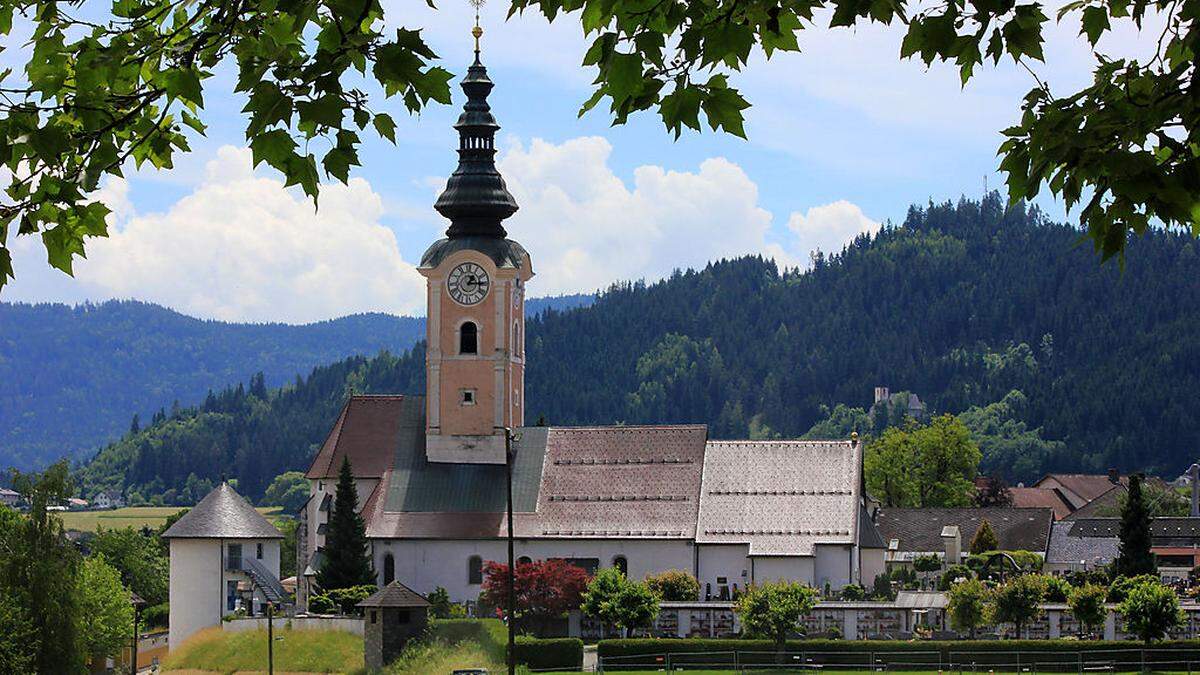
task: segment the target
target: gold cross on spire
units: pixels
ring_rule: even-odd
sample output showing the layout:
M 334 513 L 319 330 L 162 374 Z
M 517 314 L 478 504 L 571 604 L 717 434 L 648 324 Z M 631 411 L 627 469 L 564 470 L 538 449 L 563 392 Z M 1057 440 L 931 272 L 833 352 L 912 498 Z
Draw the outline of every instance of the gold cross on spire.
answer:
M 475 9 L 475 24 L 472 30 L 472 34 L 475 40 L 475 51 L 477 55 L 480 51 L 480 39 L 483 33 L 483 30 L 480 25 L 480 17 L 479 12 L 480 8 L 487 0 L 468 0 Z

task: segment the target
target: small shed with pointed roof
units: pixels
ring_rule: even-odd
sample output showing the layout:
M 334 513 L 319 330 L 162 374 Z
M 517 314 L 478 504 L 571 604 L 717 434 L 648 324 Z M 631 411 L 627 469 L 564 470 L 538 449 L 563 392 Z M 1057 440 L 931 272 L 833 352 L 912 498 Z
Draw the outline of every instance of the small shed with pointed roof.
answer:
M 247 614 L 262 614 L 266 603 L 287 604 L 288 596 L 279 581 L 280 545 L 284 535 L 227 483 L 221 483 L 161 535 L 170 543 L 169 584 L 171 610 L 169 624 L 169 648 L 174 649 L 195 632 L 209 626 L 220 625 L 223 616 L 244 608 Z
M 364 611 L 364 659 L 367 670 L 379 669 L 399 656 L 408 641 L 424 632 L 428 620 L 427 616 L 430 605 L 427 599 L 398 581 L 394 581 L 358 604 Z

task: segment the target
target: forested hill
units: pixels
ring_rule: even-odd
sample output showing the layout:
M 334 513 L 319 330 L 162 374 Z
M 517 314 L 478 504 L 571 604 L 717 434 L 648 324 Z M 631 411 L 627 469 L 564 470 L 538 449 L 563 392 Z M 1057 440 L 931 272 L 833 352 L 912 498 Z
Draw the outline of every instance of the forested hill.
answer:
M 129 429 L 134 413 L 146 420 L 159 408 L 170 409 L 175 401 L 192 405 L 202 400 L 209 389 L 220 389 L 262 371 L 267 386 L 280 386 L 312 368 L 354 355 L 407 349 L 424 336 L 424 319 L 380 314 L 361 314 L 307 325 L 241 324 L 195 319 L 156 305 L 129 300 L 83 305 L 0 303 L 0 466 L 35 467 L 63 457 L 92 453 L 98 445 L 120 437 Z M 531 300 L 530 311 L 586 305 L 591 295 Z
M 916 392 L 937 412 L 968 412 L 1001 441 L 986 444 L 985 466 L 1025 480 L 1043 470 L 1101 471 L 1111 466 L 1173 474 L 1192 462 L 1198 445 L 1196 394 L 1200 389 L 1200 266 L 1196 241 L 1158 232 L 1132 242 L 1123 272 L 1116 263 L 1101 266 L 1074 228 L 1049 223 L 1021 207 L 1006 210 L 998 195 L 983 200 L 912 208 L 903 224 L 860 238 L 839 255 L 818 259 L 810 272 L 781 272 L 770 262 L 753 257 L 711 264 L 703 270 L 679 273 L 660 283 L 619 285 L 606 291 L 587 309 L 543 315 L 528 325 L 527 423 L 543 418 L 554 424 L 634 422 L 709 422 L 716 437 L 800 436 L 839 404 L 869 407 L 875 385 Z M 196 410 L 185 410 L 102 451 L 85 475 L 93 487 L 126 481 L 146 495 L 173 488 L 170 498 L 185 499 L 190 474 L 192 493 L 223 471 L 254 497 L 276 473 L 305 467 L 348 392 L 420 392 L 423 388 L 423 345 L 408 354 L 346 361 L 314 370 L 309 378 L 281 391 L 230 390 Z

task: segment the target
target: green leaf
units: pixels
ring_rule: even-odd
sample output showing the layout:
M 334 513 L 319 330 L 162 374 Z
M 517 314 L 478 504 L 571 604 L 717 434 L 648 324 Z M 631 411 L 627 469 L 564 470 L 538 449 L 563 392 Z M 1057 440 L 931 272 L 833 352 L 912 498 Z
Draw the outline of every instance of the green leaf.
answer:
M 338 96 L 334 94 L 326 94 L 314 100 L 297 102 L 295 106 L 301 121 L 313 123 L 329 127 L 338 127 L 342 123 L 345 107 L 344 101 Z
M 197 71 L 189 68 L 175 68 L 161 72 L 161 85 L 169 98 L 182 100 L 203 106 L 201 80 Z
M 11 253 L 8 248 L 0 243 L 0 289 L 2 289 L 8 279 L 15 278 L 14 269 L 12 263 Z
M 682 126 L 686 126 L 695 130 L 700 130 L 699 116 L 702 94 L 700 90 L 693 86 L 681 86 L 669 94 L 664 96 L 660 104 L 660 113 L 666 127 L 673 132 L 677 139 L 680 135 Z
M 394 144 L 396 143 L 395 134 L 395 124 L 391 116 L 385 113 L 377 113 L 374 117 L 372 121 L 374 127 L 379 135 Z
M 243 112 L 251 113 L 251 120 L 247 127 L 246 134 L 249 139 L 273 124 L 281 122 L 285 125 L 289 122 L 292 114 L 292 100 L 280 88 L 277 83 L 264 79 L 255 85 Z
M 256 167 L 265 161 L 269 166 L 286 173 L 288 163 L 295 154 L 296 142 L 286 130 L 277 129 L 257 135 L 251 141 L 251 146 L 253 162 Z
M 613 53 L 605 72 L 607 87 L 607 92 L 612 98 L 615 104 L 619 104 L 638 93 L 644 84 L 642 65 L 642 60 L 638 54 Z
M 335 147 L 326 153 L 322 161 L 322 165 L 328 174 L 336 178 L 342 183 L 346 183 L 348 179 L 350 166 L 355 166 L 359 165 L 357 155 L 354 151 L 339 147 Z
M 714 131 L 719 128 L 738 137 L 745 138 L 743 110 L 749 107 L 749 103 L 734 89 L 728 88 L 713 88 L 702 102 L 702 107 L 710 126 Z
M 1083 10 L 1081 24 L 1081 34 L 1086 35 L 1089 42 L 1094 47 L 1102 35 L 1102 34 L 1110 28 L 1110 24 L 1107 11 L 1102 6 L 1088 6 Z

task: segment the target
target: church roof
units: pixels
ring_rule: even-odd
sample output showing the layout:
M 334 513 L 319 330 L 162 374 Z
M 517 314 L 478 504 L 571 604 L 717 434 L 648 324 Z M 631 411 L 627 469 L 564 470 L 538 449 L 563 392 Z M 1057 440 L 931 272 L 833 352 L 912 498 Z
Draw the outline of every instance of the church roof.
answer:
M 448 180 L 446 187 L 435 203 L 435 209 L 452 222 L 446 234 L 451 239 L 466 236 L 482 236 L 503 239 L 507 234 L 500 222 L 517 211 L 518 207 L 495 165 L 494 136 L 499 127 L 486 99 L 494 86 L 476 51 L 476 57 L 461 85 L 467 97 L 463 112 L 454 126 L 460 133 L 459 164 Z
M 163 538 L 259 539 L 283 538 L 282 534 L 227 483 L 223 483 L 211 491 L 195 506 L 163 533 Z
M 697 538 L 697 543 L 749 543 L 751 556 L 812 555 L 816 544 L 856 543 L 860 506 L 857 488 L 859 484 L 860 446 L 850 441 L 710 441 L 706 453 Z
M 514 535 L 532 539 L 678 539 L 749 544 L 755 555 L 811 555 L 814 544 L 849 544 L 859 540 L 859 450 L 849 442 L 777 441 L 708 441 L 704 425 L 659 425 L 651 426 L 521 427 L 514 445 Z M 335 425 L 333 449 L 323 448 L 309 475 L 337 466 L 339 451 L 350 455 L 356 477 L 387 464 L 362 509 L 369 537 L 388 539 L 493 539 L 506 536 L 504 465 L 431 463 L 426 460 L 422 399 L 418 397 L 355 397 Z M 863 532 L 864 545 L 879 544 L 877 533 Z M 404 418 L 379 420 L 376 416 Z
M 344 456 L 349 458 L 354 476 L 362 478 L 380 478 L 391 465 L 391 455 L 380 448 L 391 447 L 398 442 L 402 429 L 411 437 L 417 429 L 423 441 L 424 427 L 424 398 L 399 395 L 354 395 L 343 407 L 329 435 L 314 459 L 306 475 L 307 479 L 336 478 Z
M 427 599 L 398 581 L 394 581 L 357 604 L 358 607 L 373 608 L 412 608 L 429 607 L 430 604 Z

